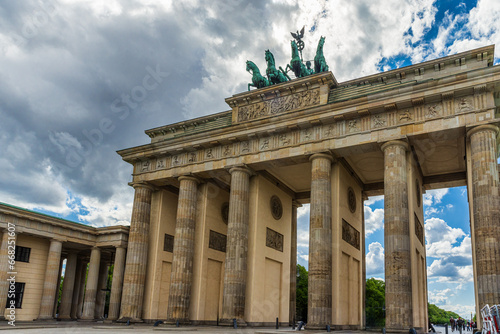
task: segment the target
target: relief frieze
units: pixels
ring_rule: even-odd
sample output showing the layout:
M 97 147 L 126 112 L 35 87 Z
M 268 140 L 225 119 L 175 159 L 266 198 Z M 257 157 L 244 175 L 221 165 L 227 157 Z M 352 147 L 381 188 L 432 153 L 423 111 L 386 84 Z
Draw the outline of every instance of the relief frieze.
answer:
M 239 107 L 237 121 L 246 121 L 260 118 L 262 117 L 274 115 L 298 109 L 316 105 L 320 103 L 320 95 L 319 88 L 285 96 L 275 98 L 268 101 L 264 101 L 245 106 Z
M 272 248 L 281 252 L 283 252 L 283 235 L 278 232 L 273 230 L 269 228 L 267 228 L 266 235 L 266 246 Z
M 360 232 L 356 230 L 353 226 L 343 219 L 342 220 L 342 239 L 348 243 L 352 246 L 359 250 L 360 248 Z
M 209 239 L 209 248 L 222 252 L 226 252 L 227 236 L 223 234 L 210 230 Z

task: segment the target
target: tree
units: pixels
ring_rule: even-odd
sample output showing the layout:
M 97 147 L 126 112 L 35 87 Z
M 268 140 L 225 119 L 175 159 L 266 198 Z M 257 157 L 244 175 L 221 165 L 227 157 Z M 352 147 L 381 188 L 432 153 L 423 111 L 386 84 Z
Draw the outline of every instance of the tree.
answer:
M 297 276 L 296 299 L 296 308 L 297 320 L 307 322 L 308 302 L 308 272 L 304 267 L 297 263 Z
M 385 282 L 374 278 L 371 278 L 366 281 L 366 325 L 369 327 L 385 327 Z
M 440 308 L 433 304 L 428 304 L 428 311 L 429 321 L 434 324 L 449 324 L 449 320 L 452 316 L 455 320 L 456 319 L 460 316 L 459 315 L 455 313 L 450 311 L 446 311 Z

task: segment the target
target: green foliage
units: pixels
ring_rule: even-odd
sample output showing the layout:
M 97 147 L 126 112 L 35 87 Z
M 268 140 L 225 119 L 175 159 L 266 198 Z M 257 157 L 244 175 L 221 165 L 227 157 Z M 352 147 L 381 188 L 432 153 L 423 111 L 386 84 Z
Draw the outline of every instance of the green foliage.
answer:
M 366 325 L 369 327 L 385 327 L 385 282 L 374 278 L 371 278 L 366 281 Z
M 460 316 L 459 315 L 455 313 L 450 311 L 446 311 L 440 308 L 433 304 L 428 304 L 428 314 L 430 322 L 434 324 L 449 324 L 449 320 L 451 316 L 456 319 Z
M 297 321 L 302 321 L 307 322 L 307 315 L 308 309 L 307 305 L 308 301 L 308 272 L 304 267 L 297 263 L 297 277 L 296 300 L 296 307 Z

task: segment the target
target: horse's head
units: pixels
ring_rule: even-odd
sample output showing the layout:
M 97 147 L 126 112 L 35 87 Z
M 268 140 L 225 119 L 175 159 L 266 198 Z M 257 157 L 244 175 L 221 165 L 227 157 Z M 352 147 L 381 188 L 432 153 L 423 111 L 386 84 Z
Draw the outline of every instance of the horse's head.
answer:
M 250 72 L 253 76 L 254 73 L 260 73 L 260 72 L 257 66 L 251 61 L 247 60 L 246 63 L 246 71 Z
M 266 62 L 269 62 L 273 64 L 275 63 L 274 57 L 272 53 L 268 50 L 265 50 L 265 58 Z
M 294 39 L 293 41 L 292 39 L 291 44 L 292 58 L 297 57 L 298 57 L 298 48 L 296 43 Z
M 322 48 L 325 42 L 325 37 L 321 36 L 318 44 L 318 48 Z

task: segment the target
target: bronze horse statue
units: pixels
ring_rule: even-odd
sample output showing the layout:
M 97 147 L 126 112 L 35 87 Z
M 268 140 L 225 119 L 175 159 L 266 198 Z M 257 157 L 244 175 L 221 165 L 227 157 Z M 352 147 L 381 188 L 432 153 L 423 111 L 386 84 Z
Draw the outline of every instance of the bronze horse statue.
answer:
M 325 37 L 321 36 L 318 45 L 315 58 L 314 59 L 314 65 L 315 73 L 325 72 L 329 70 L 329 68 L 326 62 L 325 58 L 323 54 L 323 48 L 325 41 Z
M 297 45 L 295 41 L 291 41 L 291 45 L 292 57 L 290 64 L 287 64 L 286 69 L 287 73 L 290 68 L 293 71 L 297 79 L 298 78 L 303 77 L 308 75 L 308 72 L 306 67 L 303 63 L 299 55 L 299 53 Z
M 283 70 L 280 65 L 279 69 L 280 70 L 276 69 L 274 56 L 273 55 L 269 50 L 265 50 L 265 59 L 267 63 L 267 66 L 266 73 L 270 84 L 277 84 L 288 81 L 290 79 L 284 70 Z
M 261 75 L 260 71 L 256 65 L 251 61 L 247 60 L 246 65 L 246 69 L 251 75 L 252 73 L 252 83 L 248 83 L 248 89 L 249 91 L 251 86 L 256 87 L 257 89 L 269 86 L 269 82 L 266 78 Z

